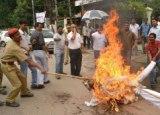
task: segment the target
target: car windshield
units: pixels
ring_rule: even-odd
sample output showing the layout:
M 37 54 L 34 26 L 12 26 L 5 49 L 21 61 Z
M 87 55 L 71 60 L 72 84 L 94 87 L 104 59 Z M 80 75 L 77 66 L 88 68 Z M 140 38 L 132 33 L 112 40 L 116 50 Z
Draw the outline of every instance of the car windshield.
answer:
M 53 35 L 51 31 L 49 30 L 44 30 L 42 31 L 43 33 L 44 38 L 53 38 Z

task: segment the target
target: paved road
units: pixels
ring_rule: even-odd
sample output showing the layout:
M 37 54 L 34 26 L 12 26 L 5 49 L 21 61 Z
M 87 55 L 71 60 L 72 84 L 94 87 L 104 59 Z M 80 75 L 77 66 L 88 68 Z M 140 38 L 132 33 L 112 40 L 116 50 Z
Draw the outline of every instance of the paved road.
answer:
M 91 92 L 88 91 L 84 86 L 82 82 L 82 81 L 74 79 L 68 78 L 63 78 L 60 80 L 56 80 L 54 76 L 49 76 L 51 83 L 47 85 L 45 89 L 39 90 L 32 90 L 35 95 L 33 98 L 18 98 L 19 103 L 20 102 L 21 106 L 18 108 L 12 108 L 4 106 L 5 107 L 0 107 L 0 115 L 159 115 L 160 111 L 157 107 L 155 107 L 151 104 L 142 99 L 141 99 L 137 102 L 129 105 L 121 106 L 121 112 L 117 113 L 111 112 L 105 112 L 99 107 L 91 108 L 87 107 L 84 105 L 84 101 L 89 100 L 91 97 Z M 83 54 L 82 75 L 90 77 L 92 77 L 92 76 L 94 72 L 94 67 L 93 52 Z M 49 62 L 50 62 L 49 67 L 50 65 L 50 72 L 54 72 L 54 59 L 50 59 Z M 143 60 L 140 60 L 140 61 L 136 66 L 135 68 L 138 68 L 144 64 Z M 69 66 L 70 65 L 68 65 L 64 67 L 65 72 L 69 74 L 70 73 Z M 8 81 L 8 80 L 4 79 L 4 84 L 6 84 L 10 89 L 10 85 Z M 4 99 L 6 97 L 1 95 L 0 94 L 0 99 Z M 28 77 L 28 85 L 30 85 L 30 77 Z M 132 58 L 134 59 L 138 56 L 134 57 Z M 141 55 L 141 57 L 143 57 L 144 58 L 145 57 Z M 138 59 L 142 59 L 140 58 L 138 57 Z M 136 61 L 138 61 L 137 58 Z

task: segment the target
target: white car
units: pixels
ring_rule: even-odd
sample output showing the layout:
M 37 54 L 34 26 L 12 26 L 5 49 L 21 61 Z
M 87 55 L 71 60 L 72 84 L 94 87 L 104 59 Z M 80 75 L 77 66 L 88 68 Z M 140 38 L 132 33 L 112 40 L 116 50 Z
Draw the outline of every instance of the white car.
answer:
M 8 41 L 12 40 L 10 39 L 12 38 L 8 37 L 7 32 L 9 31 L 1 31 L 0 34 L 0 45 L 1 47 L 5 47 Z

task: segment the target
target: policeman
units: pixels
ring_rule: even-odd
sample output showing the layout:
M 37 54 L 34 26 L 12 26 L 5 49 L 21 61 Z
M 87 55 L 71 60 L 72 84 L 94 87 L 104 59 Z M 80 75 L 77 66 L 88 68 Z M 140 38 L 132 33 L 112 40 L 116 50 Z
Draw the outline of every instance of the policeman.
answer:
M 43 67 L 42 67 L 38 64 L 34 62 L 29 58 L 28 58 L 22 50 L 20 46 L 21 36 L 17 28 L 13 28 L 8 31 L 8 35 L 12 40 L 9 42 L 8 42 L 6 47 L 2 55 L 1 60 L 0 58 L 2 72 L 4 73 L 12 85 L 13 87 L 11 91 L 7 97 L 6 100 L 6 106 L 15 107 L 21 106 L 15 100 L 19 93 L 20 93 L 21 97 L 33 97 L 33 94 L 27 89 L 27 85 L 26 78 L 23 73 L 19 70 L 15 64 L 15 62 L 20 62 L 25 61 L 27 62 L 29 66 L 36 67 L 40 70 L 43 74 L 46 73 L 46 72 Z

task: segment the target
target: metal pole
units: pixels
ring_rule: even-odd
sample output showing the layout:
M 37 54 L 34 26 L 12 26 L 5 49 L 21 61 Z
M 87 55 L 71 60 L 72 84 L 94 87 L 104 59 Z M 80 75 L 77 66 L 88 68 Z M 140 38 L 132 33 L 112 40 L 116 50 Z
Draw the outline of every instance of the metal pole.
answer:
M 55 24 L 57 28 L 58 16 L 58 7 L 57 0 L 54 0 L 55 4 L 55 8 L 56 18 Z
M 70 0 L 68 0 L 69 10 L 70 21 L 72 24 L 72 13 L 71 4 Z
M 84 1 L 82 0 L 81 7 L 81 16 L 83 16 L 84 12 Z
M 32 0 L 32 9 L 33 21 L 34 26 L 35 24 L 35 11 L 34 4 L 34 0 Z

